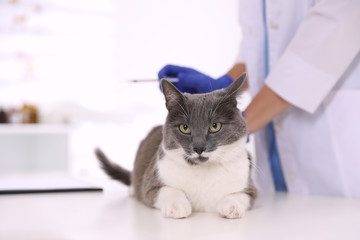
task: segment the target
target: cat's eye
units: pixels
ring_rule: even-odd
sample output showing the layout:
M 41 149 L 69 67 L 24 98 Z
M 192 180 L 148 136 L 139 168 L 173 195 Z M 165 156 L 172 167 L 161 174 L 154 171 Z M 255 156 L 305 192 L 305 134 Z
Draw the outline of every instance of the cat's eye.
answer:
M 191 130 L 189 126 L 185 124 L 180 124 L 179 128 L 182 133 L 186 134 L 190 134 Z
M 212 123 L 209 127 L 209 131 L 212 133 L 218 132 L 220 130 L 222 125 L 220 124 L 222 123 Z

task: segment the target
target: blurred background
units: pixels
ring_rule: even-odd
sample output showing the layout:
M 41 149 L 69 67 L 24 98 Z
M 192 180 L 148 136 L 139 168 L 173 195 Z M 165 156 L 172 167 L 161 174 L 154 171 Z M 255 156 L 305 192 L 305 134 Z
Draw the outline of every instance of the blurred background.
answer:
M 234 64 L 241 39 L 241 33 L 238 21 L 238 0 L 223 1 L 219 0 L 184 0 L 180 1 L 158 0 L 149 1 L 141 0 L 0 0 L 0 111 L 2 124 L 0 124 L 0 174 L 26 172 L 67 170 L 80 175 L 97 175 L 101 173 L 93 153 L 94 147 L 99 146 L 114 160 L 131 169 L 138 145 L 152 127 L 164 123 L 166 112 L 163 97 L 156 82 L 148 83 L 129 83 L 134 79 L 156 79 L 158 71 L 166 64 L 189 66 L 215 77 L 223 74 Z

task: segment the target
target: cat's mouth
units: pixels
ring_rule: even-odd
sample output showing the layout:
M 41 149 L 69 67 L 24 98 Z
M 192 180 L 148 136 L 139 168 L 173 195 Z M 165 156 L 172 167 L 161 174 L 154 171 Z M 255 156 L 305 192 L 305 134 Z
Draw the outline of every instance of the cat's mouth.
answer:
M 200 155 L 196 157 L 185 157 L 185 158 L 190 165 L 197 165 L 208 161 L 209 159 L 209 157 L 205 157 Z

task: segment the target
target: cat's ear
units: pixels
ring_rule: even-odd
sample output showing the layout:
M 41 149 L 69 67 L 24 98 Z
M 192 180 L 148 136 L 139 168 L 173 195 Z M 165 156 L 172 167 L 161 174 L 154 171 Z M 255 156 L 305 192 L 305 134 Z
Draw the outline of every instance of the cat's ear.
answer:
M 169 110 L 174 107 L 179 107 L 179 105 L 183 105 L 183 95 L 173 84 L 168 81 L 164 79 L 161 79 L 161 86 L 165 97 L 166 103 L 166 108 Z
M 242 88 L 241 88 L 245 81 L 246 77 L 246 73 L 243 73 L 238 79 L 234 80 L 234 82 L 226 88 L 222 90 L 224 91 L 221 93 L 225 95 L 224 96 L 222 99 L 222 103 L 233 106 L 233 107 L 237 107 L 237 98 L 241 93 L 243 91 Z
M 241 88 L 243 85 L 246 79 L 247 75 L 246 73 L 243 73 L 238 79 L 234 80 L 234 82 L 225 89 L 226 93 L 227 96 L 230 97 L 236 98 L 237 96 L 241 94 L 242 90 Z

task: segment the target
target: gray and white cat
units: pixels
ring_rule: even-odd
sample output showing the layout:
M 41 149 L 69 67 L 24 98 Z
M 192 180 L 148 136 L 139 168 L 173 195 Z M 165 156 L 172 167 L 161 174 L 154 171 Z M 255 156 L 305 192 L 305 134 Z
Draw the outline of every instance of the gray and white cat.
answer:
M 164 217 L 173 218 L 186 218 L 194 211 L 209 212 L 217 212 L 224 218 L 241 218 L 253 204 L 257 194 L 250 175 L 252 163 L 245 147 L 247 136 L 246 123 L 237 106 L 236 98 L 240 93 L 240 88 L 246 77 L 244 73 L 240 78 L 236 80 L 227 88 L 204 94 L 182 94 L 172 84 L 165 80 L 161 82 L 166 101 L 168 115 L 164 126 L 155 127 L 141 143 L 136 156 L 133 171 L 131 172 L 109 161 L 100 149 L 96 149 L 96 154 L 107 174 L 132 188 L 132 194 L 141 202 L 148 206 L 160 209 Z

